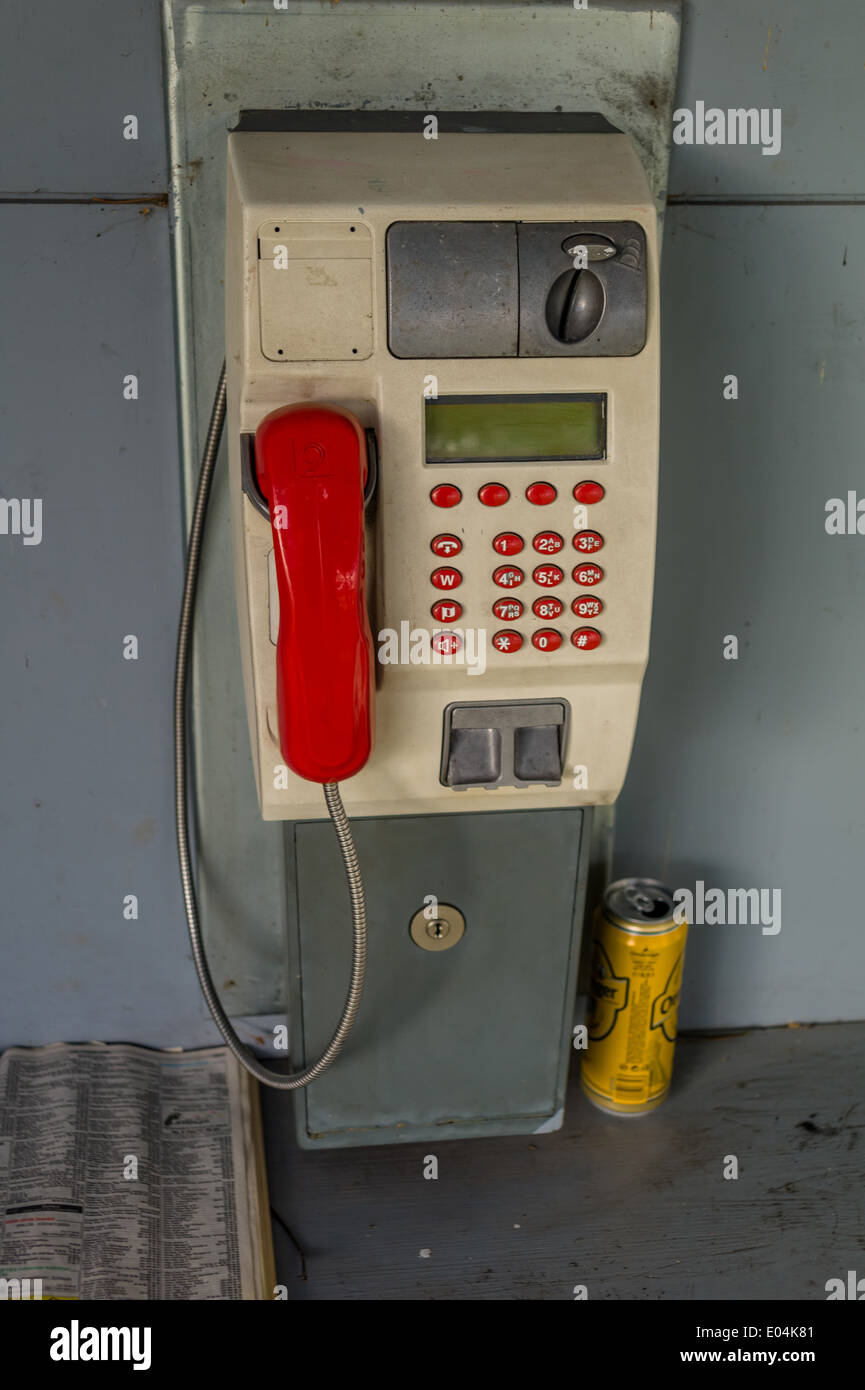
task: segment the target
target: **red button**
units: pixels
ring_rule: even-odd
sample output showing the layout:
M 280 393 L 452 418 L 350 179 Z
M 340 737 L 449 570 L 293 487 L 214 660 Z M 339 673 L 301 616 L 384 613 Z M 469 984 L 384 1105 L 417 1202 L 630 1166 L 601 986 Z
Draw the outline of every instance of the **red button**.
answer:
M 431 644 L 434 651 L 441 655 L 448 656 L 456 654 L 462 646 L 462 639 L 458 634 L 450 632 L 433 633 Z
M 547 620 L 551 620 L 560 616 L 564 610 L 564 603 L 559 599 L 552 596 L 536 599 L 532 605 L 532 612 L 538 617 Z
M 604 572 L 602 568 L 594 564 L 577 565 L 572 572 L 573 581 L 579 585 L 587 587 L 595 585 L 602 581 L 604 577 Z
M 430 494 L 430 498 L 434 505 L 445 508 L 455 507 L 461 500 L 462 496 L 461 489 L 452 485 L 442 484 L 433 488 Z
M 537 505 L 546 505 L 554 501 L 557 495 L 557 491 L 555 487 L 545 482 L 538 482 L 529 486 L 526 491 L 526 496 L 530 503 Z
M 564 573 L 557 565 L 542 565 L 536 567 L 533 573 L 532 578 L 536 584 L 546 587 L 550 587 L 560 584 L 564 578 Z
M 502 566 L 495 570 L 492 577 L 494 581 L 499 587 L 508 588 L 513 588 L 523 583 L 525 577 L 523 572 L 519 568 L 506 566 Z
M 519 618 L 523 612 L 523 605 L 521 601 L 517 599 L 508 599 L 500 598 L 493 603 L 492 610 L 495 616 L 504 621 L 513 621 Z
M 572 604 L 572 610 L 575 615 L 582 618 L 590 618 L 599 616 L 604 607 L 603 601 L 598 597 L 583 595 L 577 595 Z
M 589 554 L 600 550 L 604 544 L 604 539 L 597 531 L 589 530 L 584 530 L 576 533 L 573 539 L 573 545 L 576 550 L 582 553 Z
M 557 533 L 549 531 L 537 534 L 533 539 L 532 543 L 535 550 L 542 554 L 552 554 L 557 553 L 563 549 L 564 542 L 561 536 Z
M 453 622 L 460 618 L 463 610 L 461 604 L 451 600 L 442 600 L 435 603 L 432 607 L 431 612 L 433 617 L 439 622 Z
M 535 648 L 544 651 L 550 651 L 558 649 L 562 643 L 562 637 L 560 633 L 553 629 L 541 629 L 532 634 L 532 642 Z
M 571 637 L 571 641 L 574 646 L 581 649 L 590 650 L 597 648 L 600 644 L 602 639 L 600 633 L 595 629 L 591 627 L 582 627 L 573 632 Z
M 431 551 L 441 558 L 451 558 L 459 553 L 462 548 L 462 543 L 456 536 L 449 534 L 442 534 L 435 537 L 431 542 Z
M 592 505 L 602 500 L 605 495 L 605 490 L 603 486 L 593 481 L 584 481 L 575 486 L 573 493 L 575 500 L 586 505 Z
M 433 572 L 430 577 L 432 583 L 436 588 L 441 589 L 448 590 L 456 588 L 462 582 L 462 576 L 459 571 L 450 567 L 441 567 Z
M 497 535 L 492 543 L 495 550 L 500 554 L 508 556 L 519 553 L 524 547 L 524 542 L 522 538 L 515 533 L 506 533 L 508 532 Z
M 492 639 L 493 646 L 499 651 L 507 653 L 517 651 L 520 649 L 523 643 L 523 638 L 519 633 L 511 630 L 504 630 L 496 633 Z
M 498 483 L 491 483 L 480 487 L 478 497 L 482 504 L 488 506 L 501 506 L 509 500 L 510 494 L 508 488 Z

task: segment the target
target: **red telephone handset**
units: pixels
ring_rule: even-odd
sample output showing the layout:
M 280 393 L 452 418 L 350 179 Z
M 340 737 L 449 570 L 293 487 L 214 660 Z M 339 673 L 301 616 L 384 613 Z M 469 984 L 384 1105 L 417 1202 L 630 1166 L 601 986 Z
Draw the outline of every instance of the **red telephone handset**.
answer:
M 279 627 L 277 649 L 277 700 L 281 752 L 288 767 L 300 777 L 319 783 L 338 782 L 359 772 L 371 753 L 374 731 L 373 704 L 374 652 L 365 598 L 364 492 L 368 466 L 366 439 L 362 424 L 349 412 L 335 407 L 294 405 L 274 410 L 261 421 L 255 435 L 255 465 L 259 486 L 269 505 L 275 553 L 279 601 Z

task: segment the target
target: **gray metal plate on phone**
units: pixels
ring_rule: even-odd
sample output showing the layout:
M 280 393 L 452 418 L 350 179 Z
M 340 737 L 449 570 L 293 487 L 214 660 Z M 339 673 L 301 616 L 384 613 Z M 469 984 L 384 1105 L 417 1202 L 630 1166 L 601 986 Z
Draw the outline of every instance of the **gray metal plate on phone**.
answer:
M 395 222 L 387 230 L 388 338 L 390 351 L 399 358 L 454 358 L 515 356 L 518 349 L 519 311 L 519 273 L 515 224 L 511 222 L 420 222 Z
M 574 222 L 420 221 L 393 223 L 387 232 L 388 338 L 390 351 L 399 358 L 481 358 L 569 356 L 631 356 L 643 349 L 646 335 L 646 296 L 645 233 L 638 223 L 627 221 Z M 581 342 L 561 341 L 549 330 L 546 311 L 548 297 L 559 276 L 575 274 L 575 262 L 565 244 L 594 233 L 608 239 L 616 250 L 611 259 L 594 262 L 584 273 L 595 278 L 603 298 L 603 309 L 598 327 Z
M 295 1097 L 298 1143 L 311 1148 L 530 1132 L 559 1126 L 564 1099 L 585 884 L 585 854 L 591 811 L 563 810 L 355 820 L 354 834 L 366 885 L 369 926 L 368 974 L 360 1016 L 334 1067 Z M 288 833 L 292 953 L 299 966 L 292 973 L 292 1059 L 295 1066 L 320 1054 L 340 1013 L 348 977 L 350 930 L 344 880 L 333 830 L 324 822 L 295 824 Z M 416 911 L 431 899 L 457 907 L 467 921 L 463 938 L 450 950 L 435 953 L 418 948 L 408 928 Z
M 569 356 L 631 356 L 641 351 L 646 340 L 646 271 L 645 232 L 635 221 L 570 223 L 521 223 L 517 225 L 520 297 L 519 356 L 532 357 Z M 597 232 L 615 243 L 616 253 L 611 259 L 592 263 L 585 273 L 597 277 L 603 290 L 604 308 L 599 325 L 583 342 L 560 342 L 551 333 L 545 317 L 546 298 L 557 277 L 572 270 L 575 262 L 562 243 Z

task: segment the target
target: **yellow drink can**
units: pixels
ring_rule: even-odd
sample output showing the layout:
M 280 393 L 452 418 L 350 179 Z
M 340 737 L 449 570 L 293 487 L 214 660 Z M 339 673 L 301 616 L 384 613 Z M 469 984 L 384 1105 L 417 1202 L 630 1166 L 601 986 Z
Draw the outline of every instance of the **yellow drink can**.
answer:
M 581 1085 L 587 1097 L 602 1110 L 619 1115 L 643 1115 L 658 1106 L 668 1093 L 672 1074 L 687 925 L 674 919 L 672 892 L 656 880 L 632 878 L 610 884 L 595 915 L 591 967 L 591 1006 L 588 1022 L 588 1046 L 581 1065 Z

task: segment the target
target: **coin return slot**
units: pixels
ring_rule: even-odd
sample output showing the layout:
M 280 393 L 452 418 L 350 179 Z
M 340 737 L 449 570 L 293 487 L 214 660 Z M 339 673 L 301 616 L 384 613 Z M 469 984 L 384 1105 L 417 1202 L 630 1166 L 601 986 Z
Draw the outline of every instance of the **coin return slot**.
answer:
M 457 790 L 473 787 L 494 788 L 500 786 L 556 786 L 560 784 L 569 706 L 564 700 L 523 701 L 454 704 L 446 708 L 440 778 L 443 784 Z

